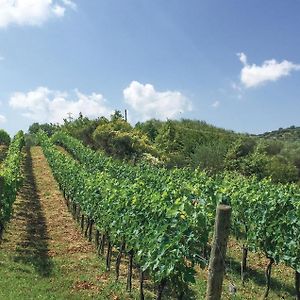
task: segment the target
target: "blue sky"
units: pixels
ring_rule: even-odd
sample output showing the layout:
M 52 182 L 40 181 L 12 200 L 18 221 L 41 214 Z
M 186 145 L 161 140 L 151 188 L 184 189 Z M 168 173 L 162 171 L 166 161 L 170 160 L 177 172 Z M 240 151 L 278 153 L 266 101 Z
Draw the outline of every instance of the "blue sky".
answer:
M 88 0 L 20 0 L 16 1 L 2 0 L 0 4 L 0 126 L 12 134 L 19 129 L 27 130 L 32 122 L 61 122 L 71 111 L 75 117 L 80 111 L 92 118 L 102 114 L 107 116 L 115 109 L 123 110 L 127 108 L 132 123 L 154 117 L 164 120 L 168 118 L 188 118 L 204 120 L 214 125 L 241 132 L 258 133 L 292 125 L 299 126 L 300 106 L 300 0 L 253 0 L 249 1 L 181 0 Z

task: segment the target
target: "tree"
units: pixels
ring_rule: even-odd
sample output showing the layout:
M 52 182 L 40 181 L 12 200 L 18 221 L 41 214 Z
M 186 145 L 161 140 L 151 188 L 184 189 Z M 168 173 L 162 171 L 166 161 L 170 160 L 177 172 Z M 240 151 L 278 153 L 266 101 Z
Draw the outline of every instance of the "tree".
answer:
M 7 146 L 9 145 L 11 140 L 10 137 L 7 132 L 2 129 L 0 129 L 0 145 L 7 145 Z
M 196 152 L 192 154 L 192 163 L 193 167 L 197 167 L 198 166 L 202 169 L 208 170 L 209 171 L 213 173 L 215 173 L 219 171 L 222 171 L 224 167 L 224 160 L 226 155 L 227 149 L 227 145 L 221 141 L 216 141 L 212 140 L 210 143 L 198 145 L 195 151 Z
M 266 177 L 266 170 L 265 170 L 268 159 L 262 146 L 262 144 L 257 144 L 256 140 L 252 138 L 248 137 L 242 137 L 236 141 L 228 151 L 226 155 L 225 162 L 225 169 L 232 171 L 236 171 L 246 176 L 255 175 L 260 179 Z
M 122 111 L 116 110 L 115 111 L 110 117 L 110 120 L 113 122 L 119 120 L 124 120 L 124 117 L 121 112 Z
M 296 167 L 285 158 L 282 156 L 277 155 L 277 156 L 272 157 L 269 161 L 267 165 L 267 174 L 271 177 L 274 182 L 279 183 L 283 183 L 296 182 L 298 179 L 298 171 Z
M 163 123 L 161 121 L 153 119 L 152 119 L 142 123 L 138 122 L 135 126 L 135 129 L 137 129 L 141 131 L 146 134 L 151 141 L 154 142 L 156 138 L 159 133 L 160 129 L 161 128 Z
M 110 121 L 98 125 L 93 134 L 93 139 L 95 144 L 97 148 L 104 150 L 107 154 L 115 156 L 119 158 L 131 159 L 134 157 L 140 157 L 144 153 L 149 153 L 155 156 L 158 156 L 156 149 L 152 146 L 150 141 L 147 136 L 140 131 L 132 128 L 132 126 L 121 117 L 119 113 L 115 113 L 112 117 Z
M 29 127 L 28 132 L 30 134 L 36 134 L 39 130 L 43 130 L 49 137 L 53 135 L 59 128 L 59 125 L 51 123 L 46 123 L 42 124 L 36 123 L 34 123 Z

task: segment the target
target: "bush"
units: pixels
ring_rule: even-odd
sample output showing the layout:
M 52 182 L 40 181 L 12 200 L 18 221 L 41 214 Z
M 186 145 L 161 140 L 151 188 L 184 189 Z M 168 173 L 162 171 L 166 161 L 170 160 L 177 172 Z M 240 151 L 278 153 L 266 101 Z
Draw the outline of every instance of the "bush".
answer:
M 0 130 L 0 145 L 7 145 L 7 146 L 9 145 L 11 140 L 10 137 L 7 132 L 1 129 Z
M 272 157 L 267 166 L 267 172 L 274 182 L 279 183 L 283 183 L 296 182 L 298 179 L 298 169 L 291 163 L 288 160 L 281 156 L 275 156 L 273 157 Z
M 227 150 L 227 146 L 224 143 L 216 141 L 208 144 L 199 145 L 196 149 L 194 154 L 192 154 L 192 165 L 195 167 L 199 166 L 201 169 L 205 169 L 211 172 L 215 173 L 224 169 L 224 161 L 226 154 Z
M 157 152 L 151 143 L 146 135 L 139 131 L 132 128 L 131 125 L 124 120 L 119 118 L 114 118 L 113 120 L 103 124 L 100 124 L 96 129 L 93 134 L 94 142 L 97 148 L 104 150 L 107 154 L 112 155 L 118 158 L 123 158 L 128 159 L 140 157 L 144 153 L 149 153 L 154 156 L 157 156 Z

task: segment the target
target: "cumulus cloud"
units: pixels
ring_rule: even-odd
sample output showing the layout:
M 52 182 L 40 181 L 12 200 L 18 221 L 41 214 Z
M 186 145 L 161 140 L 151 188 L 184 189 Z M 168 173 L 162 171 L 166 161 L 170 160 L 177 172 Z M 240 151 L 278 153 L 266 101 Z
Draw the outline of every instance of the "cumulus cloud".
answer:
M 221 104 L 220 101 L 217 100 L 213 102 L 211 106 L 214 108 L 218 108 L 220 105 Z
M 101 94 L 92 93 L 91 95 L 86 95 L 75 89 L 75 100 L 71 100 L 69 94 L 65 92 L 55 91 L 51 90 L 46 87 L 38 87 L 37 89 L 25 93 L 17 92 L 12 95 L 8 104 L 13 108 L 22 111 L 22 115 L 34 121 L 43 122 L 62 123 L 64 118 L 67 118 L 69 112 L 74 116 L 78 116 L 80 112 L 85 116 L 93 118 L 101 116 L 109 116 L 112 111 L 106 104 L 106 101 Z
M 6 122 L 7 121 L 5 116 L 1 115 L 0 116 L 0 124 L 2 124 Z
M 174 118 L 178 117 L 182 113 L 186 111 L 190 111 L 192 107 L 189 101 L 181 92 L 177 91 L 168 91 L 160 92 L 156 91 L 153 85 L 149 84 L 142 84 L 136 81 L 132 81 L 128 87 L 123 90 L 123 94 L 125 101 L 134 111 L 138 119 L 143 121 L 152 118 L 160 119 L 164 120 L 168 118 Z
M 238 56 L 243 65 L 240 76 L 241 83 L 247 88 L 259 86 L 267 82 L 272 81 L 276 81 L 281 78 L 290 75 L 290 72 L 300 70 L 300 65 L 284 60 L 282 62 L 278 62 L 274 59 L 264 61 L 261 66 L 254 64 L 248 64 L 247 57 L 244 53 L 237 53 Z
M 0 0 L 0 28 L 8 27 L 10 24 L 25 25 L 40 25 L 50 18 L 53 17 L 63 17 L 67 8 L 75 9 L 76 5 L 73 1 L 69 0 L 8 0 Z

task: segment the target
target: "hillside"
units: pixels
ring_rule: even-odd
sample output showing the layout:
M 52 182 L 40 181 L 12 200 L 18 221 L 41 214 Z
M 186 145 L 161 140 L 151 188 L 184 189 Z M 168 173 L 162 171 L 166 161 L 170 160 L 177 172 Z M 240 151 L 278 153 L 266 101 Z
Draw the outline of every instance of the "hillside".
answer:
M 78 118 L 71 121 L 67 121 L 61 126 L 50 124 L 41 124 L 35 123 L 30 126 L 27 140 L 34 143 L 34 135 L 40 129 L 44 130 L 50 136 L 59 131 L 65 131 L 85 144 L 95 150 L 99 150 L 116 159 L 123 160 L 134 164 L 143 161 L 169 168 L 187 167 L 192 169 L 199 168 L 213 174 L 225 171 L 236 171 L 246 176 L 256 175 L 259 179 L 269 177 L 277 183 L 299 182 L 300 174 L 300 143 L 297 137 L 300 132 L 299 127 L 292 127 L 256 136 L 238 133 L 211 125 L 203 121 L 186 119 L 161 121 L 154 119 L 137 123 L 134 127 L 126 121 L 120 111 L 116 111 L 109 119 L 102 117 L 95 119 L 90 119 L 80 114 Z
M 260 137 L 266 138 L 269 139 L 273 139 L 290 142 L 294 142 L 296 141 L 300 142 L 300 126 L 296 127 L 297 126 L 291 126 L 287 128 L 280 128 L 277 130 L 275 130 L 258 135 Z

